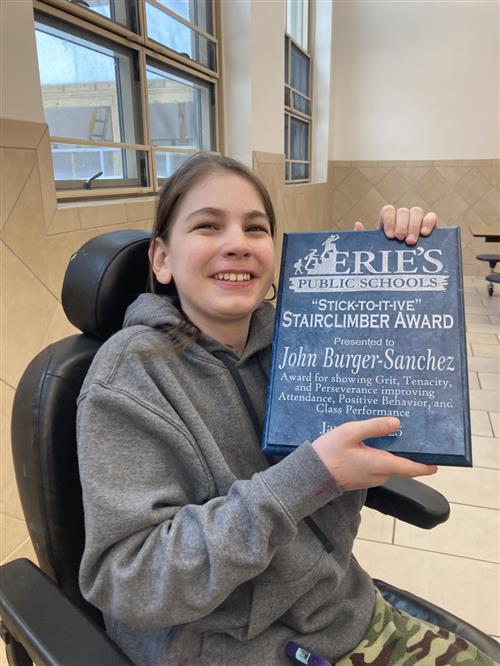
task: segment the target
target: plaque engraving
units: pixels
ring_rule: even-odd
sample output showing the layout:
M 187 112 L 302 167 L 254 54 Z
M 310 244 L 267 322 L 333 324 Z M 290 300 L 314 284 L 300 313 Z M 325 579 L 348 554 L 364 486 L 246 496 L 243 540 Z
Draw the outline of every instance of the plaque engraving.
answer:
M 421 462 L 444 465 L 472 466 L 464 311 L 459 228 L 437 229 L 414 246 L 386 238 L 383 231 L 285 234 L 284 239 L 263 444 L 263 452 L 283 456 L 306 440 L 312 441 L 325 432 L 347 421 L 390 415 L 400 418 L 401 428 L 394 435 L 368 440 L 367 444 Z

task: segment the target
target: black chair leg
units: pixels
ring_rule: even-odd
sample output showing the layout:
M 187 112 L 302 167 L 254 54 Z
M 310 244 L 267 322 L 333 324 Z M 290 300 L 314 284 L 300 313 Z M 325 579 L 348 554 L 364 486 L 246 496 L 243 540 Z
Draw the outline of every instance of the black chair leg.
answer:
M 22 644 L 15 640 L 13 636 L 10 633 L 2 631 L 2 639 L 4 640 L 7 659 L 9 666 L 33 666 L 33 662 Z

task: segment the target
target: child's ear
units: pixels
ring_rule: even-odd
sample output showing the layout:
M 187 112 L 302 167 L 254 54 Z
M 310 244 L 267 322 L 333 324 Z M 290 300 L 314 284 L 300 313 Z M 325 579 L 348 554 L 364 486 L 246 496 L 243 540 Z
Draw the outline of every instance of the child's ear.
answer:
M 172 274 L 169 267 L 168 256 L 168 250 L 164 242 L 159 238 L 155 238 L 148 251 L 149 260 L 157 280 L 161 284 L 169 284 L 172 279 Z

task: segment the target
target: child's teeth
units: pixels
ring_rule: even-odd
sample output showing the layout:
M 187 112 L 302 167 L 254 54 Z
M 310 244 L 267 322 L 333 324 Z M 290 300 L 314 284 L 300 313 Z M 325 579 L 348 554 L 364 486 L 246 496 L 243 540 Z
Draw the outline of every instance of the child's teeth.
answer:
M 214 276 L 216 279 L 228 281 L 248 281 L 251 277 L 249 273 L 219 273 Z

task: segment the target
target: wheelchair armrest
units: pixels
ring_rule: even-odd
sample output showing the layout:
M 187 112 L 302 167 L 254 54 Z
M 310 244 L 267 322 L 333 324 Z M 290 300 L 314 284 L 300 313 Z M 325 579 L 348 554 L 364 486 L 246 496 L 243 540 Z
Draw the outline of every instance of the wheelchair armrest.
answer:
M 0 613 L 3 626 L 26 650 L 30 657 L 39 666 L 87 666 L 91 664 L 104 664 L 111 666 L 132 666 L 132 662 L 111 640 L 100 627 L 66 597 L 56 585 L 37 567 L 27 559 L 17 559 L 0 567 Z
M 450 513 L 450 507 L 446 498 L 439 492 L 412 478 L 394 476 L 381 486 L 369 489 L 367 494 L 366 505 L 385 514 L 393 516 L 403 521 L 425 529 L 430 529 L 446 521 Z

